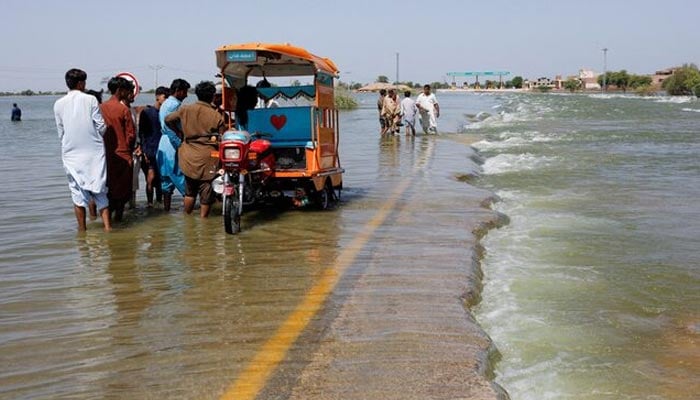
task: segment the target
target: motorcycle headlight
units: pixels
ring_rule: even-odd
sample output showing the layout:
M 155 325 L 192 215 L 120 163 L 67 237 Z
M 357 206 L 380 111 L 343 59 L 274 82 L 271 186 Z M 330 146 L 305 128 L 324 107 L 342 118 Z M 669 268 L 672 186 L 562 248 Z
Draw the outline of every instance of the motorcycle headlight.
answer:
M 240 148 L 236 147 L 229 147 L 224 149 L 224 159 L 229 160 L 236 160 L 240 159 L 241 155 L 240 152 Z
M 222 176 L 218 176 L 213 180 L 211 185 L 214 192 L 218 194 L 222 194 L 224 190 L 224 183 L 223 178 Z

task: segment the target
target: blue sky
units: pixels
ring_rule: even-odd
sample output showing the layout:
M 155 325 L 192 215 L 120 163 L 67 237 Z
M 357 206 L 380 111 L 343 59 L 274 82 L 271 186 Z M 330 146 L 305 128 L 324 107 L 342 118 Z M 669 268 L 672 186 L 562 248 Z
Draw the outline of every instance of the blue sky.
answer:
M 334 60 L 341 70 L 341 80 L 367 83 L 384 74 L 393 81 L 396 73 L 396 52 L 400 54 L 399 79 L 417 82 L 444 81 L 447 71 L 504 70 L 529 78 L 576 74 L 580 67 L 603 70 L 603 47 L 608 47 L 607 64 L 609 70 L 625 69 L 635 73 L 649 73 L 668 66 L 700 61 L 700 2 L 690 0 L 642 1 L 536 1 L 493 0 L 487 1 L 427 0 L 418 1 L 358 0 L 350 2 L 289 0 L 223 1 L 198 0 L 142 1 L 125 0 L 120 2 L 27 0 L 3 2 L 0 18 L 0 91 L 65 89 L 63 75 L 70 67 L 80 67 L 88 72 L 88 87 L 98 87 L 101 78 L 122 71 L 134 72 L 145 89 L 153 87 L 156 75 L 149 66 L 164 65 L 158 72 L 159 85 L 180 77 L 192 82 L 212 78 L 216 70 L 213 50 L 220 45 L 247 42 L 289 42 Z

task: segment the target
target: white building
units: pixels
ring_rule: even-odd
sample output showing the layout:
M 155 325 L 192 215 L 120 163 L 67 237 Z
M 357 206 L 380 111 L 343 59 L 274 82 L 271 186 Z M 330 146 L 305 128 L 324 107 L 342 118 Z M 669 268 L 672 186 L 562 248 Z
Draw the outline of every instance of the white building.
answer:
M 586 69 L 579 69 L 579 79 L 581 80 L 584 90 L 590 90 L 601 89 L 601 85 L 597 82 L 598 74 L 592 70 Z

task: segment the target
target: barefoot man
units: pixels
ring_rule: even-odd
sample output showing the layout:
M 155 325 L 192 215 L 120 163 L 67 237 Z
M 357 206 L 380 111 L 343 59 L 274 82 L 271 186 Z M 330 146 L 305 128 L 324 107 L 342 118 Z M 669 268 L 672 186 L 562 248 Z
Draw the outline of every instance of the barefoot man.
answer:
M 97 99 L 93 96 L 83 93 L 86 85 L 87 74 L 83 71 L 78 69 L 71 69 L 65 75 L 65 79 L 69 92 L 54 104 L 54 111 L 58 134 L 61 144 L 62 159 L 74 205 L 74 209 L 79 231 L 86 231 L 86 208 L 90 200 L 94 200 L 101 216 L 105 231 L 110 231 L 111 227 L 107 196 L 105 148 L 103 138 L 106 126 L 99 108 Z

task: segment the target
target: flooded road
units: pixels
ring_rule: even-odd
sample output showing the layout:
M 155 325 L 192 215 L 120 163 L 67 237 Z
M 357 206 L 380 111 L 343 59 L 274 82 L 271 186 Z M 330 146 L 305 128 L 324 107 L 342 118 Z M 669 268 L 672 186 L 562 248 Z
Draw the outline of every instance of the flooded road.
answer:
M 18 140 L 3 147 L 0 168 L 12 189 L 0 202 L 0 398 L 24 399 L 49 398 L 318 399 L 497 398 L 498 388 L 488 380 L 491 343 L 465 308 L 478 299 L 480 277 L 478 235 L 498 221 L 498 215 L 483 206 L 492 195 L 458 178 L 477 173 L 476 156 L 464 136 L 378 138 L 374 96 L 364 98 L 361 110 L 341 114 L 341 159 L 347 172 L 341 204 L 333 211 L 258 212 L 244 215 L 241 235 L 226 235 L 219 216 L 207 220 L 143 208 L 144 200 L 111 235 L 102 233 L 97 222 L 90 223 L 87 234 L 77 236 L 50 109 L 55 98 L 36 98 L 24 108 L 27 118 L 20 126 L 2 122 L 1 137 L 33 135 L 31 151 Z M 465 106 L 456 100 L 441 103 L 445 114 L 455 115 L 441 122 L 448 130 L 458 126 Z

